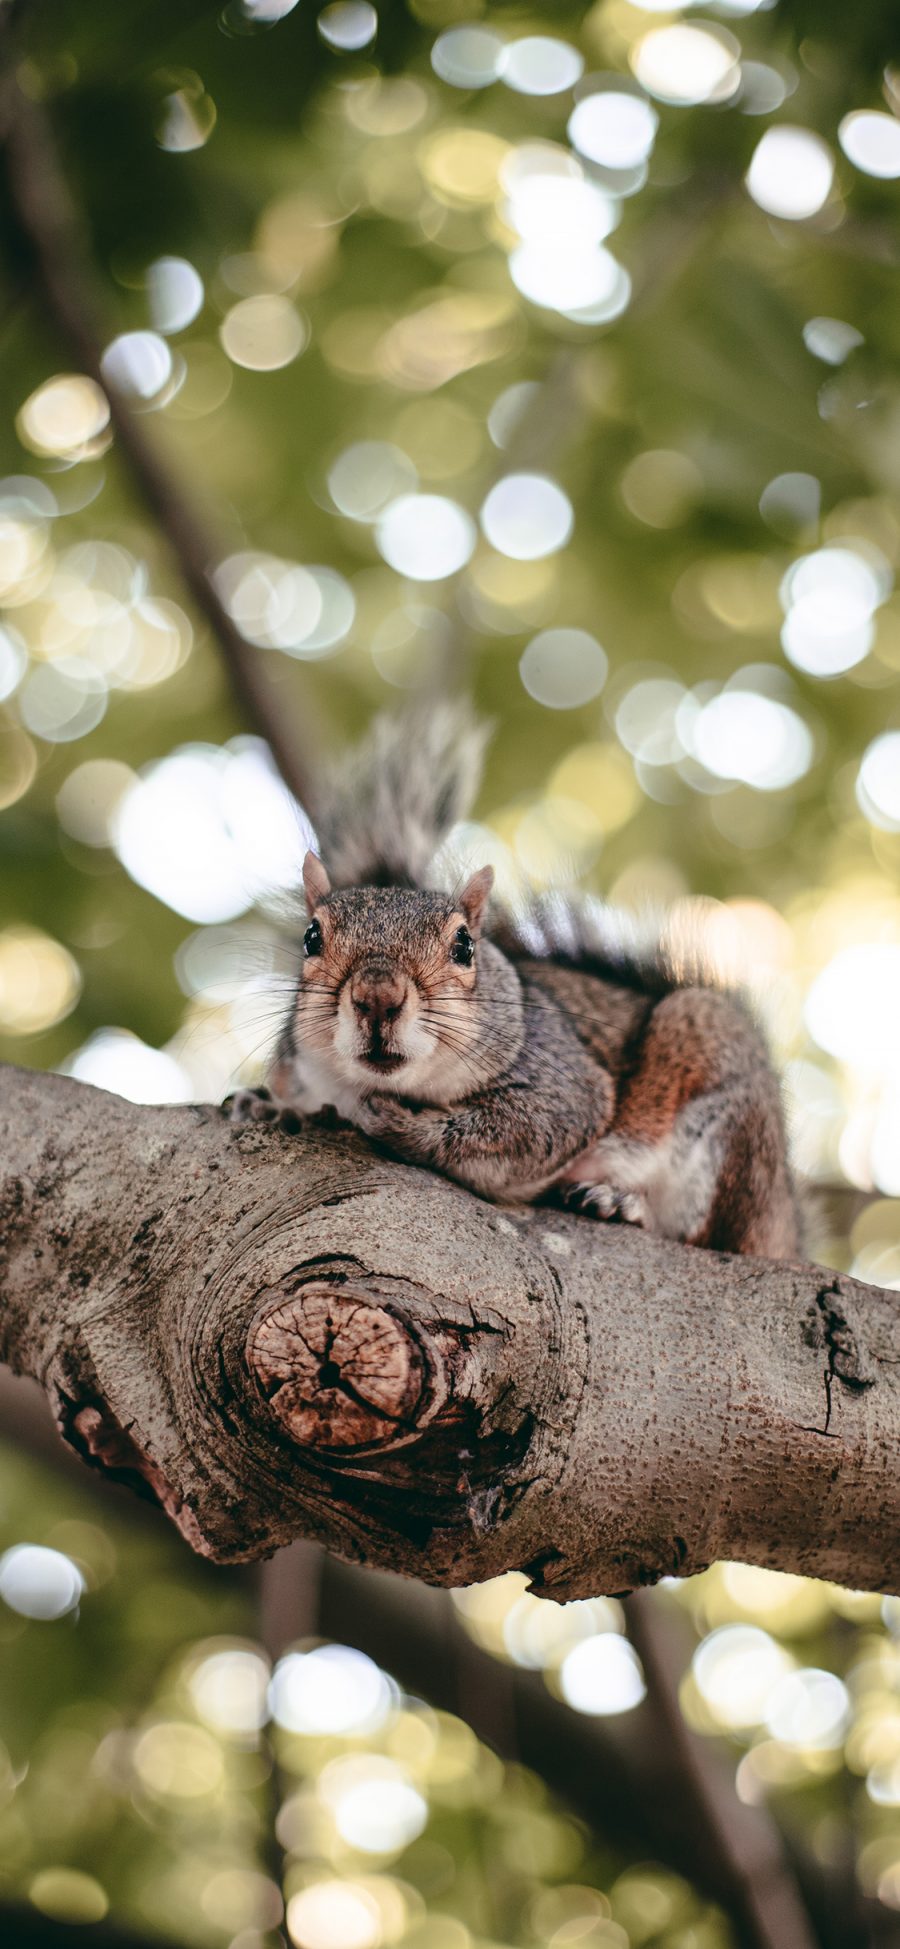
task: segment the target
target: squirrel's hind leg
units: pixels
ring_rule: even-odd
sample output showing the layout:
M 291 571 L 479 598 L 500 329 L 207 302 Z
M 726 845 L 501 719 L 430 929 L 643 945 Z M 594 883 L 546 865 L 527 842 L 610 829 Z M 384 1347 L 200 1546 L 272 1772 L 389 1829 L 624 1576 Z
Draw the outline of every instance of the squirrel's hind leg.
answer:
M 626 1183 L 614 1183 L 597 1174 L 606 1167 L 601 1157 L 598 1163 L 599 1145 L 586 1157 L 578 1160 L 580 1174 L 577 1181 L 562 1181 L 558 1188 L 558 1197 L 568 1210 L 597 1218 L 609 1222 L 617 1220 L 651 1230 L 656 1229 L 646 1195 L 642 1190 L 629 1188 Z
M 790 1178 L 778 1084 L 759 1033 L 740 1004 L 718 991 L 690 988 L 670 993 L 653 1009 L 635 1067 L 623 1086 L 611 1129 L 568 1168 L 567 1176 L 582 1208 L 602 1218 L 619 1218 L 661 1235 L 724 1250 L 785 1259 L 799 1252 L 797 1211 Z

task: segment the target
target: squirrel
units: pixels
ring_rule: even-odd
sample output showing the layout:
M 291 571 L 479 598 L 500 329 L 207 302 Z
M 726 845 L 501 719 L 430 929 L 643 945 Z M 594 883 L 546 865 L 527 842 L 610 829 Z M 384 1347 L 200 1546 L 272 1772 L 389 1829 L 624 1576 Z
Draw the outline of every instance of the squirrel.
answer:
M 596 1218 L 638 1225 L 652 1233 L 714 1249 L 781 1259 L 800 1255 L 799 1212 L 791 1175 L 779 1085 L 762 1035 L 743 999 L 704 980 L 677 973 L 659 946 L 646 956 L 623 945 L 622 916 L 563 898 L 535 902 L 523 917 L 489 912 L 493 870 L 484 865 L 453 892 L 429 886 L 429 862 L 455 823 L 467 813 L 477 788 L 487 730 L 448 703 L 425 714 L 377 718 L 365 743 L 351 756 L 317 823 L 319 853 L 308 851 L 302 868 L 307 917 L 299 976 L 265 1091 L 240 1091 L 228 1101 L 233 1120 L 279 1121 L 287 1130 L 327 1106 L 404 1160 L 434 1168 L 493 1202 L 557 1201 Z

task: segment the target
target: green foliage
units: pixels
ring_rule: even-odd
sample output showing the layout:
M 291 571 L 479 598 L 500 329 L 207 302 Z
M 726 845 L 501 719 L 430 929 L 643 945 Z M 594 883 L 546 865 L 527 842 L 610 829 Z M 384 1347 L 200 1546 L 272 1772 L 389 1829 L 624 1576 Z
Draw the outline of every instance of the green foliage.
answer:
M 208 533 L 251 658 L 271 683 L 280 722 L 319 766 L 378 709 L 439 681 L 469 687 L 498 724 L 473 847 L 493 854 L 503 887 L 576 885 L 635 909 L 663 903 L 676 941 L 700 932 L 715 967 L 750 984 L 786 1063 L 800 1163 L 809 1174 L 881 1193 L 851 1235 L 819 1238 L 819 1254 L 887 1284 L 900 1284 L 900 1063 L 895 1006 L 900 930 L 900 627 L 900 315 L 895 299 L 898 179 L 861 162 L 845 118 L 872 109 L 890 147 L 899 107 L 895 10 L 883 0 L 793 0 L 656 14 L 648 5 L 399 0 L 380 6 L 375 42 L 341 53 L 306 0 L 264 26 L 255 0 L 212 6 L 179 0 L 63 0 L 17 11 L 16 76 L 62 157 L 82 262 L 68 295 L 89 336 L 157 331 L 149 357 L 172 367 L 136 404 L 138 429 Z M 82 1073 L 139 1095 L 211 1095 L 259 1072 L 291 971 L 275 936 L 290 877 L 265 764 L 235 704 L 216 643 L 185 592 L 183 520 L 149 514 L 144 481 L 81 378 L 84 360 L 49 293 L 31 218 L 6 177 L 0 197 L 0 607 L 0 1058 L 49 1067 L 78 1058 Z M 136 1917 L 158 1876 L 157 1923 L 172 1930 L 190 1905 L 178 1863 L 177 1819 L 93 1787 L 59 1848 L 49 1838 L 83 1741 L 155 1713 L 198 1636 L 251 1631 L 245 1597 L 108 1518 L 119 1567 L 73 1617 L 48 1625 L 5 1619 L 4 1739 L 51 1812 L 3 1828 L 12 1885 L 26 1888 L 38 1866 L 85 1864 Z M 897 1652 L 884 1617 L 851 1609 L 804 1646 L 804 1664 L 864 1673 L 847 1748 L 787 1761 L 759 1724 L 746 1731 L 748 1792 L 778 1792 L 822 1861 L 845 1846 L 847 1799 L 865 1890 L 899 1907 Z M 508 49 L 530 34 L 562 42 L 584 77 L 548 96 L 490 75 L 448 80 L 445 35 L 464 24 Z M 601 100 L 611 81 L 659 117 L 644 179 L 592 161 L 567 132 L 575 101 Z M 440 498 L 482 528 L 466 557 L 424 578 L 400 523 L 400 566 L 375 515 L 408 491 Z M 504 1809 L 473 1805 L 441 1839 L 470 1895 L 448 1904 L 456 1925 L 525 1942 L 526 1896 L 489 1921 L 478 1853 Z M 482 511 L 494 485 L 537 471 L 569 499 L 573 534 L 519 551 Z M 4 1459 L 7 1541 L 52 1540 L 51 1490 Z M 203 285 L 195 311 L 154 317 L 151 266 L 176 256 Z M 170 770 L 149 799 L 143 775 L 186 745 L 199 746 L 203 788 L 179 798 Z M 244 1866 L 259 1845 L 265 1784 L 235 1781 Z M 802 146 L 752 189 L 761 138 L 795 129 Z M 684 1894 L 667 1913 L 692 1949 L 721 1940 Z M 564 300 L 594 268 L 620 280 L 606 308 Z M 672 44 L 647 67 L 649 36 L 680 25 L 700 32 L 689 56 Z M 577 187 L 556 222 L 533 196 L 535 179 Z M 552 635 L 539 680 L 520 661 L 536 636 L 581 631 L 575 650 Z M 690 1598 L 701 1635 L 722 1621 L 715 1582 Z M 811 579 L 812 618 L 790 635 L 797 573 Z M 389 488 L 372 490 L 360 442 L 381 443 Z M 720 50 L 724 73 L 705 101 L 695 65 Z M 522 415 L 498 433 L 497 402 L 526 384 Z M 96 1033 L 137 1036 L 98 1068 Z M 807 214 L 777 215 L 778 198 L 800 186 Z M 184 1939 L 227 1940 L 208 1914 Z M 577 1869 L 608 1889 L 621 1862 Z M 123 807 L 136 807 L 137 840 L 122 839 Z M 530 235 L 540 248 L 529 269 L 516 254 Z M 51 409 L 40 389 L 70 374 Z M 840 625 L 849 574 L 857 609 Z

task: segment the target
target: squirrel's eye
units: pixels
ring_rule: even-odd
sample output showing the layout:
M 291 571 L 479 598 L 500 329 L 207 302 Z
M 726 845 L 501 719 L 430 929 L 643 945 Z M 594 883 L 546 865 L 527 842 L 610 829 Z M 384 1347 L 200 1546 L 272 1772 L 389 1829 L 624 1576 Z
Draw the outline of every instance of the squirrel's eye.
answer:
M 467 967 L 471 966 L 474 958 L 475 944 L 469 931 L 465 926 L 461 926 L 456 932 L 450 951 L 450 959 L 456 964 Z
M 306 929 L 303 942 L 304 956 L 311 957 L 321 954 L 323 947 L 323 940 L 321 927 L 318 920 L 313 920 Z

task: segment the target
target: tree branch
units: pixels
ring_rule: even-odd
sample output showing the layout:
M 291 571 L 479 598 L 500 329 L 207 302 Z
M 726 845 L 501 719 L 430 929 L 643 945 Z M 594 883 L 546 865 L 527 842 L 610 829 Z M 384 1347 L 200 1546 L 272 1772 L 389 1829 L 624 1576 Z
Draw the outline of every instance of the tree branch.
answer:
M 810 1266 L 778 1265 L 675 1246 L 543 1209 L 504 1213 L 435 1176 L 381 1159 L 359 1136 L 306 1126 L 296 1138 L 231 1125 L 212 1107 L 140 1107 L 63 1078 L 6 1069 L 0 1114 L 0 1353 L 44 1384 L 62 1433 L 85 1458 L 154 1493 L 195 1549 L 219 1562 L 253 1560 L 302 1535 L 347 1558 L 453 1586 L 521 1567 L 551 1597 L 622 1591 L 729 1556 L 879 1590 L 900 1584 L 900 1314 L 894 1294 Z
M 743 1939 L 763 1949 L 814 1949 L 813 1935 L 775 1823 L 767 1807 L 747 1805 L 739 1799 L 734 1782 L 734 1768 L 722 1752 L 688 1726 L 680 1705 L 679 1687 L 689 1660 L 687 1619 L 672 1619 L 661 1606 L 661 1596 L 635 1591 L 626 1602 L 626 1619 L 629 1636 L 639 1652 L 655 1714 L 661 1779 L 656 1788 L 666 1800 L 683 1800 L 694 1807 L 706 1857 L 710 1859 L 730 1918 L 738 1920 Z
M 139 494 L 172 550 L 184 582 L 219 647 L 239 709 L 267 741 L 286 784 L 312 817 L 316 783 L 295 735 L 290 734 L 282 701 L 265 674 L 261 652 L 247 642 L 220 598 L 210 572 L 221 552 L 156 442 L 147 434 L 145 420 L 111 384 L 101 370 L 101 354 L 111 334 L 104 330 L 82 226 L 57 156 L 52 126 L 42 107 L 22 91 L 15 70 L 16 46 L 11 21 L 0 6 L 0 137 L 5 159 L 5 178 L 9 207 L 52 322 L 79 369 L 100 384 L 109 403 L 112 424 Z

